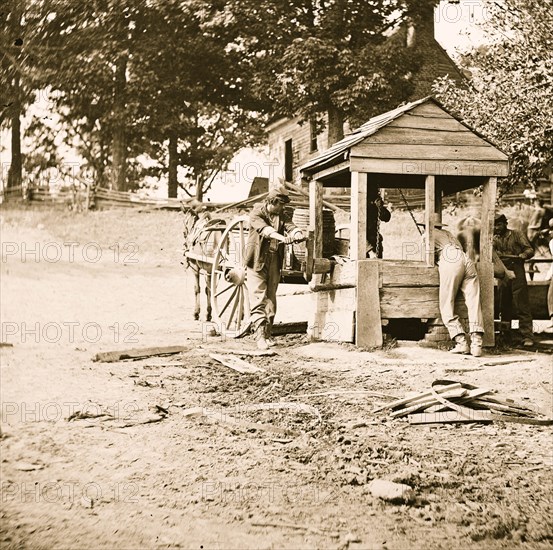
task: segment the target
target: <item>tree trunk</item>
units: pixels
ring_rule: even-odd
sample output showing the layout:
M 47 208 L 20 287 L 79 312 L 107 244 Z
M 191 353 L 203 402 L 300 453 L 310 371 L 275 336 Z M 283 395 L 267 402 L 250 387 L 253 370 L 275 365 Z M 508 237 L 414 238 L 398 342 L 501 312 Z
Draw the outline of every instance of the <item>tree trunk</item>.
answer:
M 121 191 L 128 190 L 126 168 L 126 143 L 125 122 L 126 100 L 125 96 L 126 92 L 126 73 L 127 61 L 126 57 L 121 57 L 116 61 L 116 66 L 114 92 L 114 107 L 113 111 L 114 117 L 114 127 L 112 137 L 112 184 L 114 189 Z
M 8 171 L 7 186 L 9 188 L 21 187 L 22 183 L 22 166 L 21 143 L 21 110 L 20 87 L 20 78 L 17 73 L 14 78 L 14 103 L 12 107 L 11 124 L 11 163 Z
M 328 119 L 328 137 L 327 146 L 329 147 L 344 137 L 344 133 L 343 129 L 344 123 L 344 117 L 342 111 L 332 105 L 327 111 Z
M 168 168 L 168 198 L 177 198 L 178 188 L 177 169 L 178 171 L 178 139 L 176 133 L 172 132 L 169 138 L 168 153 L 169 157 Z
M 194 132 L 190 144 L 190 158 L 193 159 L 192 166 L 193 164 L 193 176 L 196 188 L 195 198 L 202 203 L 203 199 L 204 189 L 203 191 L 202 171 L 198 164 L 198 151 L 199 147 L 197 130 L 199 125 L 199 117 L 197 111 L 194 114 Z
M 195 174 L 196 188 L 195 198 L 202 203 L 203 199 L 203 185 L 202 178 L 200 174 Z

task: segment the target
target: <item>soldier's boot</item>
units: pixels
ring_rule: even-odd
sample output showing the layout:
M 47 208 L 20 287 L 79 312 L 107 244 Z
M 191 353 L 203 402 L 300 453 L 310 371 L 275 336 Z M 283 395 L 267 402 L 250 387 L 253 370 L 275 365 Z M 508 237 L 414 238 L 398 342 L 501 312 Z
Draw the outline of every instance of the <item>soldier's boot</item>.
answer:
M 451 350 L 451 353 L 460 354 L 469 354 L 469 348 L 465 334 L 460 334 L 454 337 L 455 345 Z
M 474 332 L 475 333 L 471 333 L 471 339 L 470 352 L 472 356 L 479 357 L 482 355 L 482 334 Z
M 257 329 L 255 335 L 257 349 L 262 350 L 267 350 L 269 346 L 266 337 L 266 324 L 261 324 Z
M 275 340 L 272 337 L 272 322 L 269 321 L 266 326 L 265 335 L 266 340 L 269 347 L 274 347 L 276 344 Z

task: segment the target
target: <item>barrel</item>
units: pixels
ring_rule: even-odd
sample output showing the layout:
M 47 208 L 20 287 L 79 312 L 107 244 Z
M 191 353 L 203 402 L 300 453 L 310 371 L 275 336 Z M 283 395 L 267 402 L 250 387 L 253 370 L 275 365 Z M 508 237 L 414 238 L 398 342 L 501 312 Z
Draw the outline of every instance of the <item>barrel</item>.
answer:
M 333 210 L 323 209 L 323 225 L 322 229 L 323 237 L 323 257 L 329 258 L 335 254 L 335 220 Z M 307 235 L 309 223 L 309 209 L 295 208 L 292 218 L 293 223 Z M 294 255 L 299 262 L 305 261 L 306 253 L 305 243 L 293 244 L 293 249 Z M 315 231 L 320 231 L 322 228 L 315 228 Z

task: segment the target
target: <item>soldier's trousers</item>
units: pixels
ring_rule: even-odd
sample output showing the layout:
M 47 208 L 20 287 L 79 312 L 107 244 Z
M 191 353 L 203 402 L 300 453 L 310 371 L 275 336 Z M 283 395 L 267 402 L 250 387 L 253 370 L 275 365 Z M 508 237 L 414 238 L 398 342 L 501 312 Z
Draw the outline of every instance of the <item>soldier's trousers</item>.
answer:
M 460 290 L 464 296 L 468 312 L 469 332 L 484 333 L 483 320 L 480 301 L 480 288 L 478 276 L 475 265 L 462 250 L 452 245 L 447 245 L 440 253 L 438 261 L 438 268 L 440 280 L 439 289 L 439 303 L 442 320 L 447 328 L 452 339 L 456 336 L 465 332 L 458 316 L 455 312 L 455 300 Z

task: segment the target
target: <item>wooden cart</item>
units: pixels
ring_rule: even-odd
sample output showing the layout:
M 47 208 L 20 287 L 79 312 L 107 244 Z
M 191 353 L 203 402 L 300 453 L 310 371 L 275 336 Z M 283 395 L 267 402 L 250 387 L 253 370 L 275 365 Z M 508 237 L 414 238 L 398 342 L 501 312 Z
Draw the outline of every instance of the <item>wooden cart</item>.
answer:
M 219 328 L 220 332 L 231 338 L 242 336 L 248 332 L 250 327 L 250 309 L 247 286 L 245 259 L 249 228 L 249 216 L 239 216 L 227 224 L 221 220 L 211 220 L 215 223 L 207 223 L 199 232 L 199 236 L 185 253 L 187 260 L 206 276 L 208 287 L 206 291 L 214 321 Z M 293 256 L 292 247 L 288 247 L 282 276 L 284 282 L 307 283 Z

